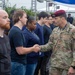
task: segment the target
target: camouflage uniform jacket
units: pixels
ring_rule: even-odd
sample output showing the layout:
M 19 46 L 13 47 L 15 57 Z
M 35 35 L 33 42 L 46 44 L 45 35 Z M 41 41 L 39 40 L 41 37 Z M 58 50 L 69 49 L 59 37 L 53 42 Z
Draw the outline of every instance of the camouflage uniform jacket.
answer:
M 50 36 L 49 40 L 47 44 L 39 46 L 41 47 L 41 51 L 44 51 L 42 52 L 46 51 L 51 50 L 52 48 L 53 52 L 51 56 L 51 66 L 54 67 L 60 68 L 68 70 L 69 67 L 71 66 L 75 66 L 75 26 L 72 25 L 68 23 L 67 24 L 64 28 L 65 29 L 61 29 L 58 27 L 55 28 Z

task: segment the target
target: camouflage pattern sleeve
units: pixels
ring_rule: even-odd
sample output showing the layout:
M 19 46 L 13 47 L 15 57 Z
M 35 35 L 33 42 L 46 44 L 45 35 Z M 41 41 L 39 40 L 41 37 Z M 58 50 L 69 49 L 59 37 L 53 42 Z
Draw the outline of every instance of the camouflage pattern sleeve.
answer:
M 72 44 L 73 56 L 73 61 L 71 65 L 71 66 L 75 66 L 75 27 L 72 31 L 72 36 L 73 40 L 72 38 Z
M 41 52 L 43 52 L 48 51 L 52 49 L 52 42 L 48 42 L 47 44 L 39 46 L 41 47 Z

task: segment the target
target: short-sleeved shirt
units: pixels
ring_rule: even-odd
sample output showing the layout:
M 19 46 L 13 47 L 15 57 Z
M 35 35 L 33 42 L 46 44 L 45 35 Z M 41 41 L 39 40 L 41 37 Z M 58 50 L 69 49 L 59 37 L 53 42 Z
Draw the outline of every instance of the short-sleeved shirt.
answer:
M 36 29 L 34 31 L 36 35 L 40 38 L 40 44 L 38 45 L 44 45 L 44 39 L 43 30 L 43 26 L 42 26 L 38 23 L 36 23 Z M 44 56 L 44 52 L 39 52 L 39 56 L 42 57 Z
M 0 75 L 12 75 L 10 73 L 11 67 L 11 63 L 10 52 L 11 50 L 8 37 L 5 35 L 3 36 L 5 37 L 0 37 Z
M 26 47 L 32 47 L 33 45 L 41 43 L 40 42 L 40 40 L 38 36 L 32 31 L 33 32 L 29 31 L 26 27 L 23 32 L 26 40 Z M 38 60 L 38 58 L 39 54 L 34 52 L 30 52 L 32 53 L 27 54 L 27 62 L 28 64 L 32 63 L 32 64 L 37 62 Z
M 37 34 L 40 39 L 40 45 L 43 45 L 44 43 L 44 39 L 43 30 L 43 26 L 42 26 L 38 23 L 36 23 L 36 29 L 34 30 L 35 34 Z
M 11 48 L 11 61 L 14 62 L 18 62 L 24 64 L 26 64 L 26 55 L 25 54 L 23 55 L 19 55 L 16 51 L 16 47 L 20 47 L 25 45 L 25 40 L 23 35 L 22 30 L 15 26 L 14 26 L 10 29 L 9 34 L 9 36 Z

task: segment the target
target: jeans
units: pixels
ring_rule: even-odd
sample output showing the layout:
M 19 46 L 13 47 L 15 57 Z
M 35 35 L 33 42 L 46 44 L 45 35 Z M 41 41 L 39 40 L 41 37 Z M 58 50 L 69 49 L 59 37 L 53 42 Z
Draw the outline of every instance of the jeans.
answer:
M 35 69 L 37 65 L 37 63 L 33 64 L 27 64 L 26 67 L 26 74 L 24 75 L 34 75 Z
M 22 63 L 15 62 L 11 62 L 11 75 L 25 75 L 26 69 L 26 65 L 20 64 Z

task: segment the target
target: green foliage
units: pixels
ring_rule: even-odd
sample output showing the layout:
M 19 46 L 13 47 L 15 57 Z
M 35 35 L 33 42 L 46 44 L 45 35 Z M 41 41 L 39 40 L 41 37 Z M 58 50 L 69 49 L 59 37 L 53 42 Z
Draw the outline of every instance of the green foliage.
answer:
M 33 16 L 36 14 L 29 9 L 27 9 L 23 6 L 20 8 L 16 8 L 16 4 L 12 7 L 5 7 L 5 9 L 9 15 L 10 17 L 11 14 L 10 13 L 12 10 L 21 9 L 25 11 L 28 15 Z
M 8 16 L 12 15 L 10 13 L 12 10 L 16 10 L 16 4 L 12 7 L 5 7 L 5 11 L 10 15 Z
M 28 15 L 33 16 L 36 14 L 33 12 L 29 9 L 29 10 L 22 6 L 21 9 L 25 11 Z

